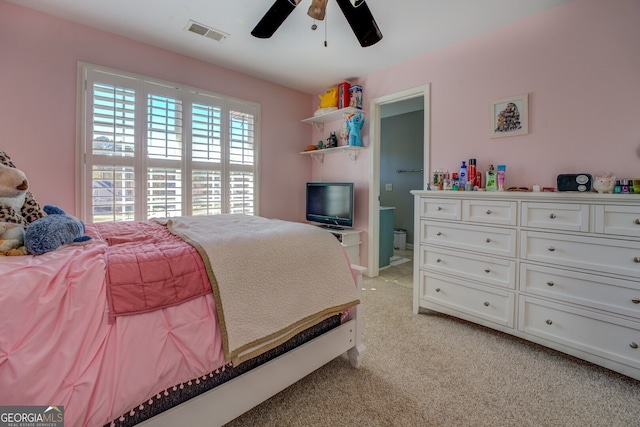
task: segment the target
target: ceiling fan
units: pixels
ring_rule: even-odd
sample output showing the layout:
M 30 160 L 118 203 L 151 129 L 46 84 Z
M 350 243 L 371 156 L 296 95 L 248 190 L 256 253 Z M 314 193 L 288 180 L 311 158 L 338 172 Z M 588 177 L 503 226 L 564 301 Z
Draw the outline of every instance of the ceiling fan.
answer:
M 383 36 L 365 1 L 366 0 L 336 0 L 351 28 L 362 47 L 370 46 L 380 41 Z M 252 31 L 251 33 L 254 37 L 261 38 L 270 38 L 302 0 L 276 0 L 275 2 Z M 308 15 L 317 20 L 324 20 L 326 8 L 328 0 L 312 0 L 312 3 L 308 11 Z

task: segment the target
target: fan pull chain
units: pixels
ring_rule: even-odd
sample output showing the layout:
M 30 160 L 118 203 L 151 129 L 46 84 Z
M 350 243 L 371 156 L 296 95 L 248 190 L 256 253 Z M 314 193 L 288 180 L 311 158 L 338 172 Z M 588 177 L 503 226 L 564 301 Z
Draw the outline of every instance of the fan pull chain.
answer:
M 325 34 L 324 47 L 326 47 L 328 46 L 327 39 L 327 26 L 328 16 L 326 16 L 324 21 L 325 23 Z

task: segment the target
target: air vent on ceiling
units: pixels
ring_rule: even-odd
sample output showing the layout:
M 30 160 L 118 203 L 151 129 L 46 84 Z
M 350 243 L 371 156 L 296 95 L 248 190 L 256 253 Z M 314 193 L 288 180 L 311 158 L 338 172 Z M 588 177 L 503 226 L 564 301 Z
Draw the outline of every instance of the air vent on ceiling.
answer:
M 222 42 L 230 35 L 223 32 L 204 25 L 191 20 L 190 20 L 185 28 L 185 30 L 189 31 L 202 36 L 215 40 L 219 42 Z

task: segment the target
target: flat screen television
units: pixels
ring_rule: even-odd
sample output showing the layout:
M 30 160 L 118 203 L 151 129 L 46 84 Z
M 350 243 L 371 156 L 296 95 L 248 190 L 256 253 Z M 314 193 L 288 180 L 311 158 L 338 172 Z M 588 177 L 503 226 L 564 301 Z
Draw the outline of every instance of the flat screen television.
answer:
M 312 222 L 323 224 L 330 228 L 340 229 L 343 228 L 352 228 L 354 224 L 354 188 L 353 183 L 345 182 L 309 182 L 306 186 L 306 220 Z

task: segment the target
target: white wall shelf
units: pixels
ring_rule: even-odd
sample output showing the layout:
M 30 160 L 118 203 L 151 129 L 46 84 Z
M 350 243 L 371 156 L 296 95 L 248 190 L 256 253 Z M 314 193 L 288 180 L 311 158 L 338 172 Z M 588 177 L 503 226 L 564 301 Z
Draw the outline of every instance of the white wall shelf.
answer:
M 342 152 L 346 152 L 354 163 L 357 158 L 358 154 L 360 150 L 364 149 L 364 147 L 358 146 L 346 146 L 341 146 L 323 149 L 314 150 L 306 151 L 301 152 L 300 154 L 305 155 L 309 155 L 317 161 L 322 164 L 324 160 L 324 154 L 332 154 Z
M 312 117 L 302 120 L 302 123 L 314 125 L 318 130 L 323 131 L 325 122 L 327 123 L 339 120 L 347 116 L 347 115 L 359 112 L 365 114 L 362 110 L 352 107 L 346 107 L 346 108 L 335 110 L 331 112 Z

